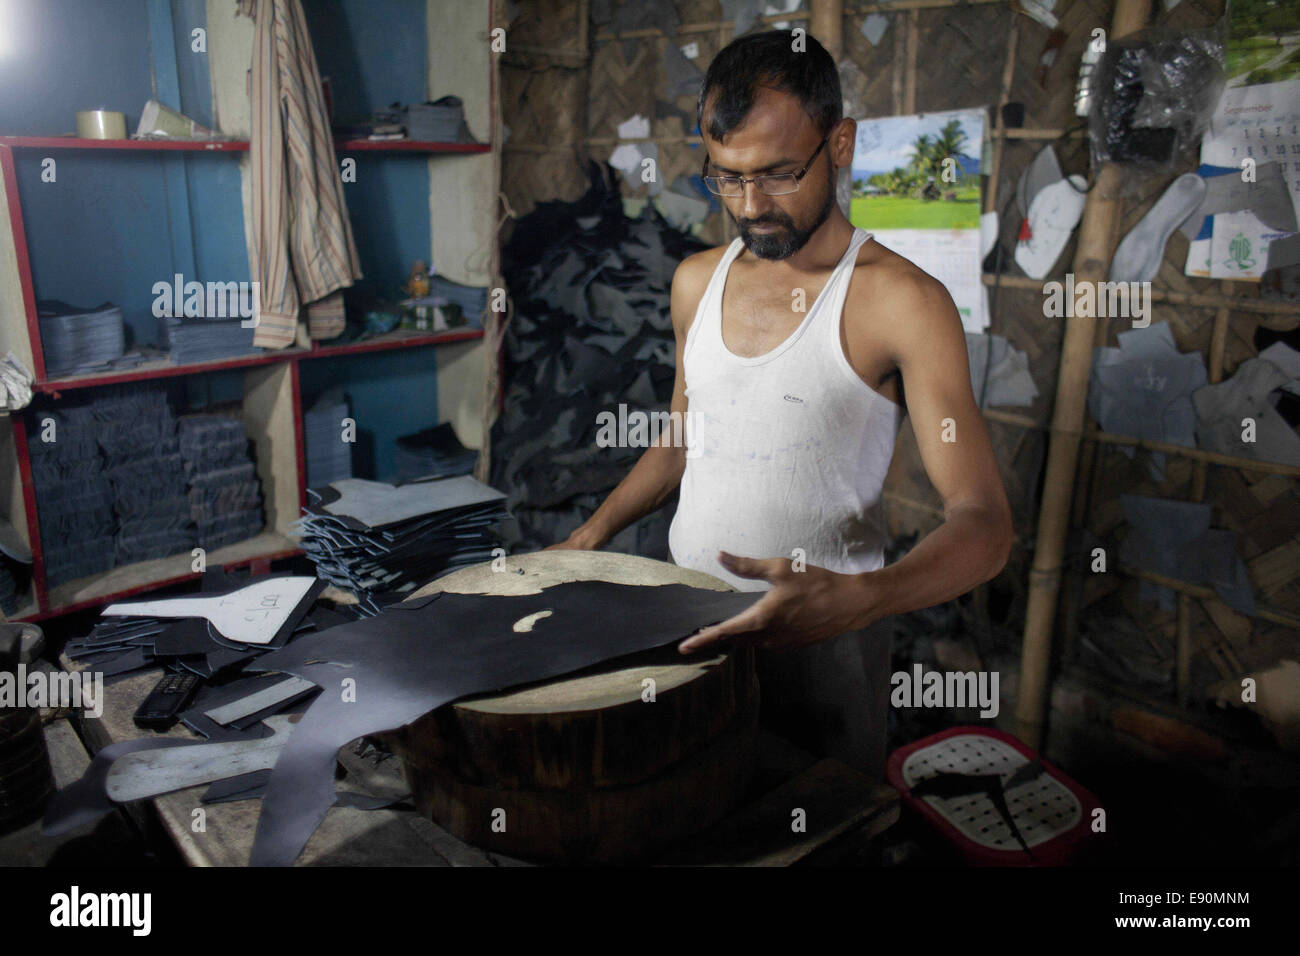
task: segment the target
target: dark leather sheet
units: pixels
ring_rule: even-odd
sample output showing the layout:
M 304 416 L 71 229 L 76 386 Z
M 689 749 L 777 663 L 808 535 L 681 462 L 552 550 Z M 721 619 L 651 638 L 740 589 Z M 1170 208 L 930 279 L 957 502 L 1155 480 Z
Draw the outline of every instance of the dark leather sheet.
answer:
M 293 731 L 269 778 L 250 861 L 253 865 L 290 865 L 335 801 L 334 770 L 338 749 L 356 738 L 401 727 L 436 708 L 460 698 L 558 677 L 605 661 L 674 643 L 703 627 L 737 614 L 758 599 L 754 593 L 718 592 L 678 584 L 642 587 L 601 582 L 572 582 L 551 587 L 536 595 L 506 596 L 442 594 L 398 604 L 379 616 L 299 637 L 285 647 L 259 657 L 248 669 L 296 674 L 323 688 Z M 541 611 L 552 612 L 523 633 L 514 632 L 514 622 Z M 355 700 L 343 692 L 345 678 L 353 679 Z M 47 814 L 47 827 L 60 823 Z

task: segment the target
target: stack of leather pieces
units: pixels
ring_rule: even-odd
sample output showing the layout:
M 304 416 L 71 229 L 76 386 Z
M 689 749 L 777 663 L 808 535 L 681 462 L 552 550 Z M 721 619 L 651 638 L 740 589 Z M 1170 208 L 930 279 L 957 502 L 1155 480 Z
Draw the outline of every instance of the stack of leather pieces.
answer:
M 599 447 L 597 415 L 618 412 L 621 405 L 628 414 L 668 410 L 675 374 L 675 352 L 670 309 L 671 280 L 678 262 L 706 245 L 673 227 L 650 205 L 636 219 L 625 216 L 616 173 L 591 164 L 591 189 L 574 203 L 544 202 L 516 223 L 503 257 L 503 269 L 515 308 L 506 336 L 507 380 L 502 413 L 492 430 L 492 483 L 509 491 L 508 505 L 521 526 L 521 551 L 543 547 L 563 538 L 594 511 L 606 493 L 624 477 L 644 449 Z M 614 540 L 611 550 L 631 550 L 650 556 L 666 556 L 668 512 L 652 515 Z
M 396 443 L 395 461 L 399 484 L 420 480 L 450 477 L 471 474 L 477 461 L 478 453 L 462 445 L 450 423 L 444 423 L 433 428 L 399 438 Z
M 231 415 L 202 414 L 182 417 L 179 424 L 180 451 L 189 483 L 188 492 L 190 515 L 195 522 L 198 545 L 210 551 L 257 535 L 263 529 L 262 487 L 248 448 L 250 444 L 242 420 Z
M 343 440 L 344 419 L 350 417 L 348 400 L 338 387 L 324 392 L 303 415 L 303 424 L 308 487 L 321 487 L 333 481 L 353 477 L 352 449 L 353 443 Z
M 301 548 L 316 567 L 317 576 L 357 595 L 364 608 L 375 614 L 394 594 L 404 594 L 455 567 L 491 560 L 493 549 L 501 545 L 501 524 L 510 516 L 504 506 L 505 495 L 467 475 L 408 484 L 400 486 L 351 478 L 308 491 L 308 504 L 297 526 Z
M 47 376 L 56 377 L 109 368 L 113 362 L 122 358 L 125 351 L 125 330 L 121 308 L 105 303 L 94 309 L 84 309 L 56 300 L 43 300 L 37 305 L 42 350 Z
M 39 817 L 55 788 L 48 752 L 38 709 L 22 706 L 0 706 L 0 833 L 9 832 Z M 21 657 L 24 629 L 23 624 L 0 624 L 0 673 L 12 675 L 18 695 L 24 695 L 26 688 L 17 684 L 17 672 Z
M 107 477 L 114 490 L 114 510 L 117 516 L 116 563 L 120 565 L 189 552 L 196 542 L 187 493 L 186 480 L 177 435 L 177 422 L 163 389 L 128 389 L 96 399 L 91 406 L 95 418 L 96 436 L 105 459 Z
M 29 414 L 27 428 L 47 586 L 54 587 L 69 580 L 110 570 L 114 566 L 116 522 L 114 507 L 114 491 L 105 472 L 103 456 L 100 451 L 93 409 L 87 406 L 72 406 Z

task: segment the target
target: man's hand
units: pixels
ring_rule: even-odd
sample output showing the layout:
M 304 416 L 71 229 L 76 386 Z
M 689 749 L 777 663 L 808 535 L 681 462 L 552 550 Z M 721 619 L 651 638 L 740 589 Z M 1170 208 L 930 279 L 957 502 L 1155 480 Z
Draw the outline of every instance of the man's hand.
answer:
M 811 565 L 797 572 L 793 569 L 791 560 L 784 558 L 752 559 L 719 552 L 719 562 L 736 576 L 767 580 L 773 585 L 754 605 L 730 619 L 702 630 L 679 645 L 680 653 L 691 653 L 735 635 L 769 649 L 788 649 L 818 642 L 865 626 L 875 619 L 874 611 L 880 604 L 878 590 L 869 575 L 841 574 Z
M 541 550 L 599 550 L 606 541 L 586 523 L 576 529 L 563 541 L 551 545 Z

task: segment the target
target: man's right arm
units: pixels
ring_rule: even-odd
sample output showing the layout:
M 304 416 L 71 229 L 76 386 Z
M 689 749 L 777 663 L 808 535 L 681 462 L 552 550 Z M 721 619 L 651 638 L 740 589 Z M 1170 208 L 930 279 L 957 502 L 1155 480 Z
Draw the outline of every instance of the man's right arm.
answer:
M 685 469 L 685 448 L 680 436 L 675 442 L 671 430 L 662 435 L 644 453 L 626 477 L 608 496 L 593 515 L 564 541 L 550 547 L 558 549 L 598 550 L 624 528 L 661 507 L 678 486 Z M 679 426 L 686 421 L 687 404 L 683 355 L 686 337 L 716 262 L 715 249 L 687 257 L 674 272 L 670 302 L 676 353 L 676 373 L 670 408 L 673 421 Z

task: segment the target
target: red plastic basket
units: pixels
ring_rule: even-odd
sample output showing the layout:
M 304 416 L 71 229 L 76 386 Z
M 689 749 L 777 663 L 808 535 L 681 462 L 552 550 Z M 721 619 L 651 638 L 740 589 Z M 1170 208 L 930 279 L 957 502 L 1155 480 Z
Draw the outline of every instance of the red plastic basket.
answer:
M 1013 736 L 989 727 L 956 727 L 917 741 L 893 751 L 887 765 L 886 779 L 903 795 L 904 804 L 958 851 L 967 864 L 983 866 L 1058 866 L 1079 862 L 1084 852 L 1104 835 L 1092 831 L 1094 812 L 1100 805 L 1096 797 Z M 1043 773 L 1004 791 L 1007 807 L 1030 852 L 1024 851 L 986 793 L 947 797 L 930 796 L 914 797 L 911 791 L 921 782 L 943 772 L 972 775 L 997 774 L 1004 779 L 1037 758 L 1042 762 Z

